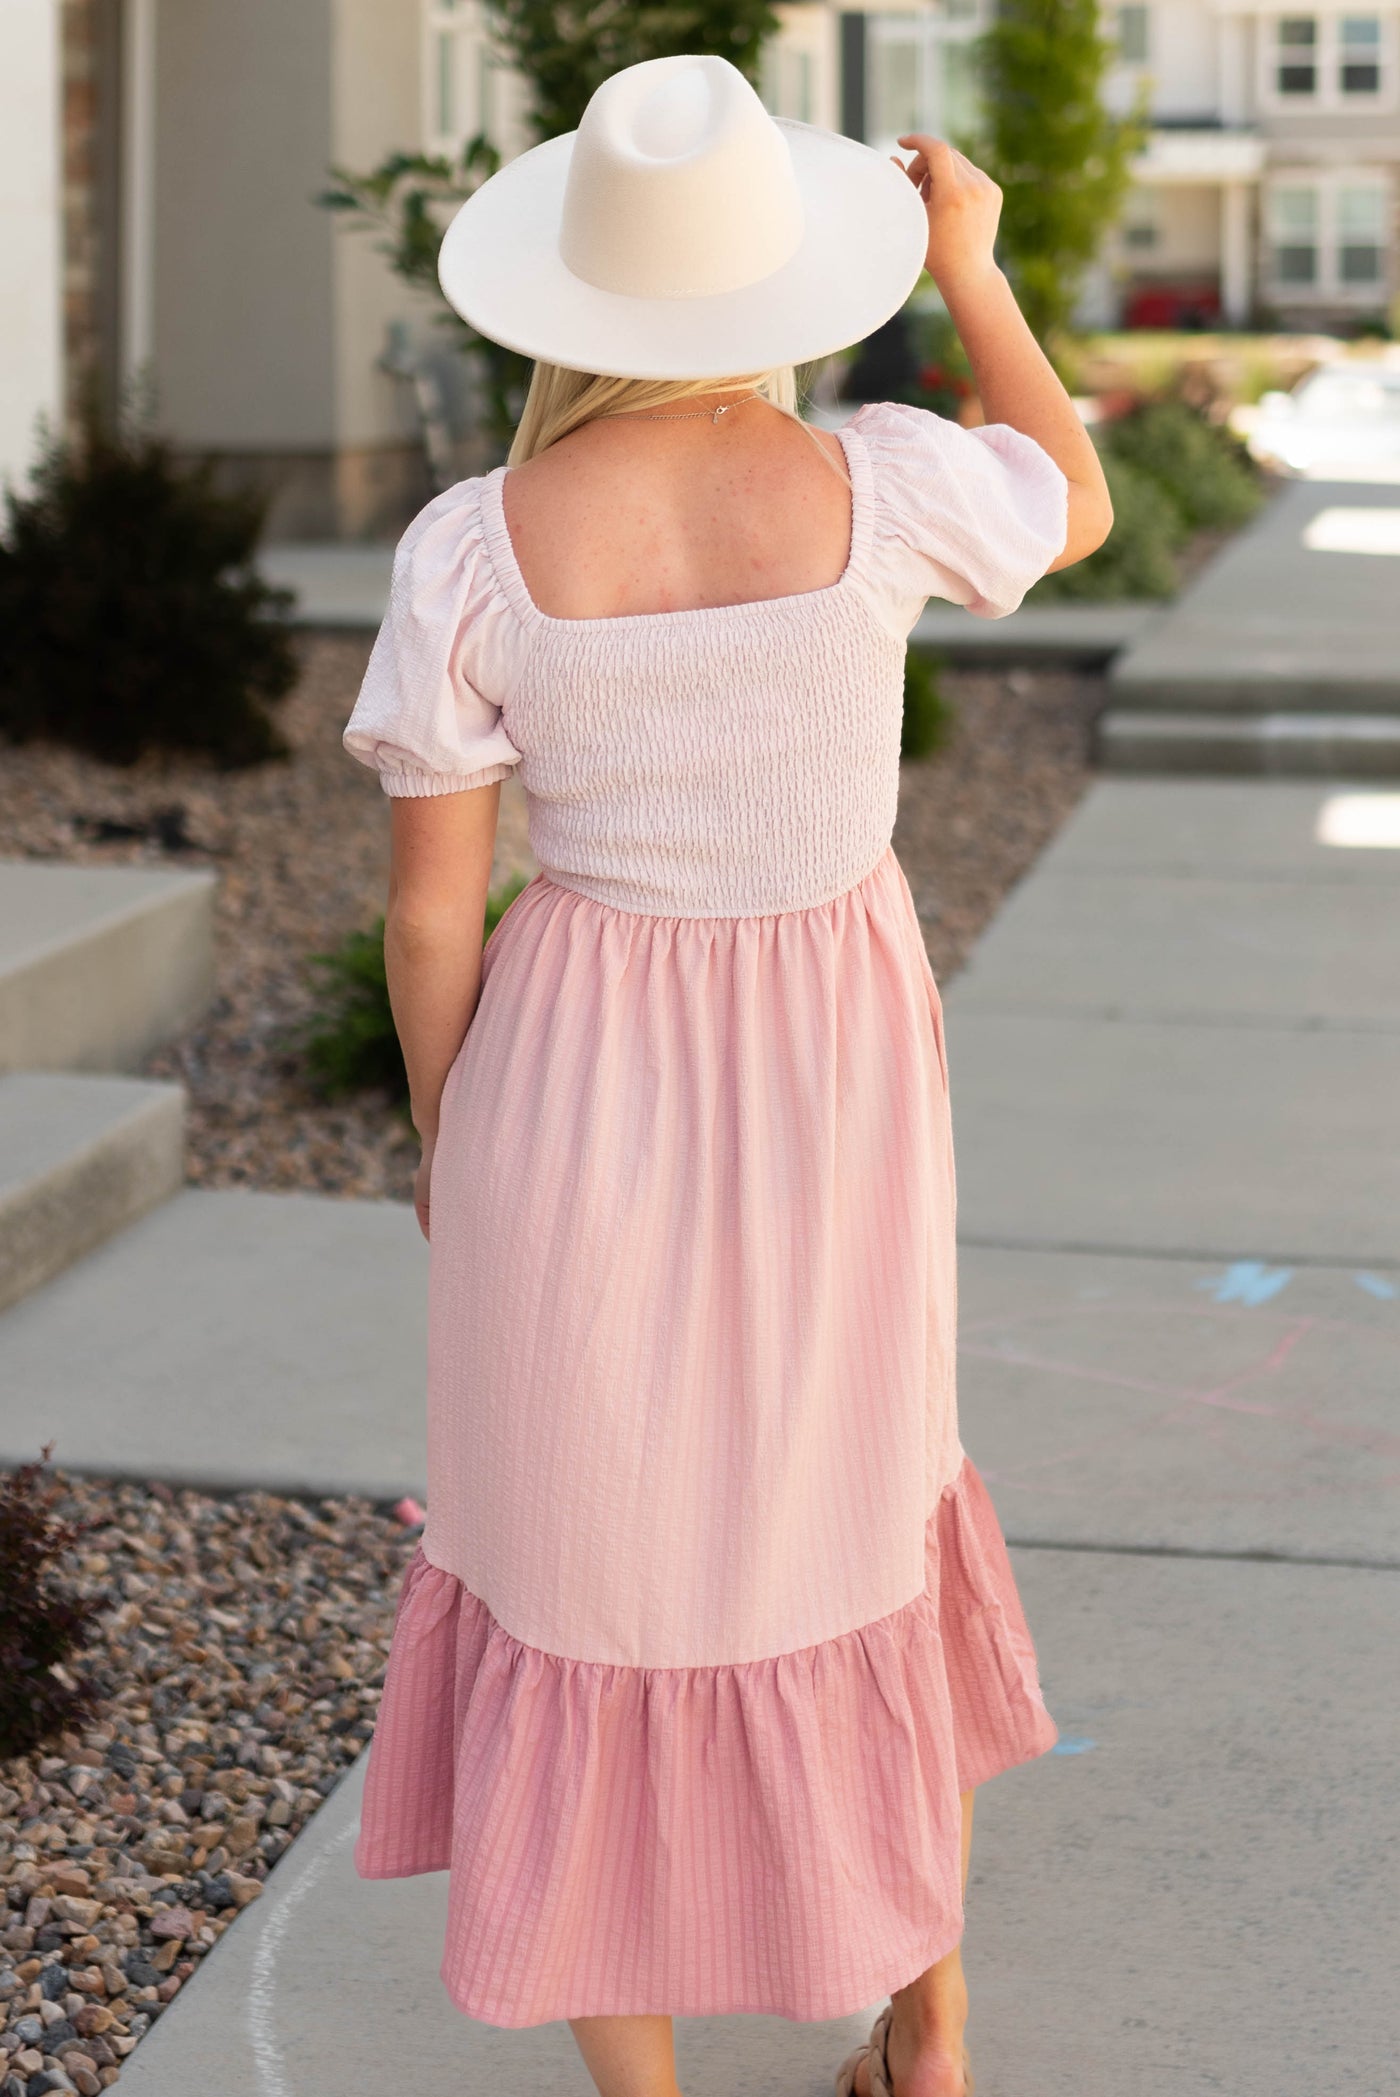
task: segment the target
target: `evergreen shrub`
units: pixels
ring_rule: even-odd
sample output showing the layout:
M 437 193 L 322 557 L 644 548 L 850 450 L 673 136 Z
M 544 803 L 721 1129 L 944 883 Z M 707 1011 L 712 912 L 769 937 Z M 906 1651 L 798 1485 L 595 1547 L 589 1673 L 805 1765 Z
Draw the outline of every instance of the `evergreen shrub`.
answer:
M 70 745 L 122 766 L 153 750 L 201 753 L 226 769 L 286 754 L 287 746 L 268 709 L 296 680 L 296 657 L 285 617 L 293 596 L 266 584 L 253 566 L 265 505 L 258 495 L 217 491 L 210 467 L 178 464 L 169 444 L 127 411 L 109 423 L 91 410 L 76 437 L 46 442 L 28 494 L 7 487 L 0 537 L 0 731 L 17 743 L 40 738 Z
M 1175 501 L 1188 527 L 1232 529 L 1246 522 L 1262 501 L 1260 476 L 1245 447 L 1229 429 L 1212 421 L 1183 402 L 1167 400 L 1146 403 L 1111 425 L 1107 441 L 1111 454 L 1153 477 Z

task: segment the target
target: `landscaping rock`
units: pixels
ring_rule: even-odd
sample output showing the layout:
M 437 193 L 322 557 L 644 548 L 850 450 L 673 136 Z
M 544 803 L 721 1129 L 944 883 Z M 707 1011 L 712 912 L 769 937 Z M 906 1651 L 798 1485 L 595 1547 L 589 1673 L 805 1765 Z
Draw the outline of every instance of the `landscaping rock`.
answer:
M 372 1730 L 399 1587 L 417 1535 L 361 1500 L 305 1502 L 259 1492 L 229 1497 L 60 1477 L 60 1511 L 86 1527 L 68 1574 L 75 1587 L 106 1600 L 90 1662 L 105 1699 L 92 1725 L 0 1768 L 0 2071 L 28 2084 L 63 2060 L 64 2085 L 87 2097 L 82 2076 L 101 2087 L 243 1908 L 260 1895 L 267 1870 L 353 1762 Z

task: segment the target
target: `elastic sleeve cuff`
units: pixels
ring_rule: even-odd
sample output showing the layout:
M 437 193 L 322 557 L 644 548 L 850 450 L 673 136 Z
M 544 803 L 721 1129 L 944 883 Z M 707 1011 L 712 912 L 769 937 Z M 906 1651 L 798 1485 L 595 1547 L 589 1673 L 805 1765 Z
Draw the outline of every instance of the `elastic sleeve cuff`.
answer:
M 517 767 L 511 762 L 498 762 L 468 773 L 445 773 L 405 768 L 380 771 L 380 783 L 384 792 L 391 797 L 418 797 L 443 795 L 489 785 L 505 779 Z

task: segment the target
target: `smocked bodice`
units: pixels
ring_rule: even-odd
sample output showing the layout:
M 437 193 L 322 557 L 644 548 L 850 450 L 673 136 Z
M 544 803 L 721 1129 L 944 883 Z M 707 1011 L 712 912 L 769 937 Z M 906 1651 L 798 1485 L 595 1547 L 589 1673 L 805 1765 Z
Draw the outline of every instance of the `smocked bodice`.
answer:
M 530 598 L 505 525 L 502 467 L 448 491 L 416 518 L 398 549 L 390 606 L 343 740 L 353 755 L 378 767 L 388 794 L 437 794 L 487 784 L 517 767 L 527 796 L 530 842 L 541 867 L 559 883 L 620 909 L 686 917 L 772 914 L 822 904 L 860 882 L 888 847 L 896 814 L 906 637 L 928 596 L 943 596 L 987 617 L 1007 613 L 1064 544 L 1066 481 L 1038 444 L 1001 425 L 969 432 L 917 408 L 873 403 L 840 432 L 852 482 L 852 533 L 847 567 L 835 585 L 812 592 L 721 607 L 575 621 L 544 615 Z

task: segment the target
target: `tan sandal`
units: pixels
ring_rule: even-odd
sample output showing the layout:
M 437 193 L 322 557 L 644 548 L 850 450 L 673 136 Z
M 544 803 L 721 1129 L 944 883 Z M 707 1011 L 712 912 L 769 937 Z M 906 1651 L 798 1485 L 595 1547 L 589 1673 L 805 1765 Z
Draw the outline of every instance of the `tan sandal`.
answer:
M 835 2084 L 835 2097 L 854 2097 L 856 2073 L 862 2061 L 867 2062 L 870 2097 L 893 2097 L 892 2083 L 887 2054 L 888 2039 L 892 2018 L 892 2003 L 877 2016 L 867 2043 L 851 2053 L 838 2069 Z M 963 2059 L 964 2086 L 963 2097 L 974 2097 L 974 2078 L 969 2054 L 964 2046 Z
M 868 2041 L 848 2056 L 837 2071 L 834 2097 L 854 2097 L 856 2072 L 863 2061 L 867 2063 L 870 2097 L 893 2097 L 887 2055 L 888 2036 L 892 2015 L 892 2004 L 881 2011 L 872 2028 Z

